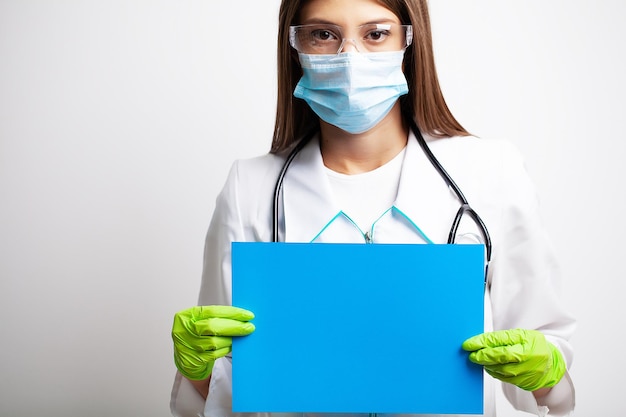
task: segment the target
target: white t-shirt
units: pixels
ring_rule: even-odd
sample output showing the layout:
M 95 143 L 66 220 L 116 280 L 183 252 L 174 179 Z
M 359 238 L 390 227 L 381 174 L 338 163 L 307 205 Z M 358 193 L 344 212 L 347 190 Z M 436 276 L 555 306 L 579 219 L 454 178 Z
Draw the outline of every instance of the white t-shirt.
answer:
M 391 160 L 378 168 L 368 172 L 350 175 L 336 172 L 328 168 L 326 170 L 334 197 L 345 214 L 363 231 L 368 231 L 376 220 L 393 205 L 397 196 L 400 176 L 406 147 Z

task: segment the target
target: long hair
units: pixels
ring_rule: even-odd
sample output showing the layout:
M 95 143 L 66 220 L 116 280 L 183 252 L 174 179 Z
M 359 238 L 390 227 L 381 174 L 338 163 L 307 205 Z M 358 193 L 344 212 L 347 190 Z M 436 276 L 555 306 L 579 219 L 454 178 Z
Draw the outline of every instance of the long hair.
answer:
M 443 97 L 435 68 L 430 21 L 427 4 L 427 0 L 377 0 L 384 6 L 396 14 L 402 23 L 413 25 L 413 42 L 406 50 L 404 60 L 404 72 L 409 88 L 408 94 L 400 98 L 403 114 L 413 117 L 422 132 L 435 137 L 468 136 L 469 134 L 452 115 Z M 319 119 L 305 101 L 295 98 L 292 94 L 302 74 L 297 54 L 291 47 L 289 41 L 289 27 L 297 23 L 299 11 L 305 0 L 283 0 L 280 7 L 279 16 L 277 63 L 278 73 L 277 79 L 278 83 L 276 119 L 272 144 L 270 152 L 277 153 L 289 148 L 310 130 L 318 127 Z

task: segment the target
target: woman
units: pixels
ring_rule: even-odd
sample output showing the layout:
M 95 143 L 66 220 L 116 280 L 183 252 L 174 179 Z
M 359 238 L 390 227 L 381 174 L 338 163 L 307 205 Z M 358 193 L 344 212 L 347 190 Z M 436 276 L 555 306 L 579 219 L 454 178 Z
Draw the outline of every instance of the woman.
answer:
M 460 218 L 453 242 L 484 242 L 491 261 L 488 268 L 484 333 L 459 343 L 473 362 L 483 365 L 490 377 L 485 378 L 485 416 L 495 416 L 495 380 L 501 380 L 506 397 L 517 409 L 539 415 L 567 415 L 574 409 L 574 389 L 567 371 L 574 355 L 568 341 L 576 325 L 558 301 L 558 272 L 537 211 L 535 195 L 519 154 L 504 141 L 480 140 L 469 135 L 450 113 L 441 94 L 435 70 L 426 0 L 284 0 L 281 5 L 278 41 L 278 107 L 271 153 L 258 158 L 236 162 L 219 197 L 207 236 L 203 277 L 198 306 L 177 313 L 173 329 L 175 361 L 179 371 L 172 394 L 172 410 L 175 415 L 231 416 L 230 359 L 231 338 L 251 334 L 253 313 L 231 306 L 230 267 L 230 244 L 234 241 L 417 243 L 445 243 L 459 207 L 459 195 L 450 192 L 429 160 L 427 147 L 421 149 L 417 139 L 423 137 L 429 148 L 462 189 L 475 210 Z M 283 180 L 274 218 L 272 194 L 287 158 L 291 160 Z M 479 225 L 487 224 L 489 235 Z

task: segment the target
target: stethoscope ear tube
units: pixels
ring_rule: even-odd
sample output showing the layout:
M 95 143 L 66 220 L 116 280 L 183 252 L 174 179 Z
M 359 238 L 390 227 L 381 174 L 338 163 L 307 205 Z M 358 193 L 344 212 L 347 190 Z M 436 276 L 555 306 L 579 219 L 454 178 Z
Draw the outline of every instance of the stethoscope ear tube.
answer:
M 443 167 L 434 155 L 428 146 L 418 126 L 413 117 L 407 115 L 406 119 L 409 121 L 411 129 L 424 153 L 446 183 L 453 191 L 462 204 L 453 221 L 449 234 L 447 243 L 451 244 L 455 243 L 456 236 L 460 222 L 464 214 L 468 214 L 472 218 L 479 228 L 485 243 L 486 251 L 486 260 L 488 265 L 491 259 L 492 245 L 490 236 L 486 226 L 478 214 L 470 205 L 460 188 Z
M 282 189 L 284 178 L 288 168 L 295 157 L 313 137 L 317 131 L 317 129 L 311 129 L 294 147 L 292 151 L 289 154 L 285 161 L 277 179 L 273 196 L 273 208 L 272 231 L 272 242 L 278 242 L 279 234 L 278 236 L 279 214 L 279 201 Z

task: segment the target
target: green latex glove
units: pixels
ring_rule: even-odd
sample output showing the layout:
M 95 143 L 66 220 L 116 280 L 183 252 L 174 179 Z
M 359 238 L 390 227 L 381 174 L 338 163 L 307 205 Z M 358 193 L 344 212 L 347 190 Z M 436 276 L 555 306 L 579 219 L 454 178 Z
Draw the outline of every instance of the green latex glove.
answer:
M 469 356 L 470 361 L 484 366 L 485 371 L 495 378 L 515 385 L 527 391 L 533 391 L 545 387 L 552 387 L 557 384 L 564 374 L 566 369 L 565 362 L 561 354 L 555 346 L 546 340 L 543 334 L 536 330 L 513 329 L 484 333 L 467 339 L 462 345 L 463 349 L 471 352 Z
M 172 336 L 174 344 L 174 363 L 182 375 L 193 380 L 204 380 L 211 374 L 215 360 L 226 355 L 232 351 L 232 336 L 245 336 L 255 331 L 255 326 L 247 321 L 254 319 L 254 314 L 247 310 L 230 306 L 212 305 L 214 306 L 197 306 L 179 312 L 175 314 L 172 330 Z

